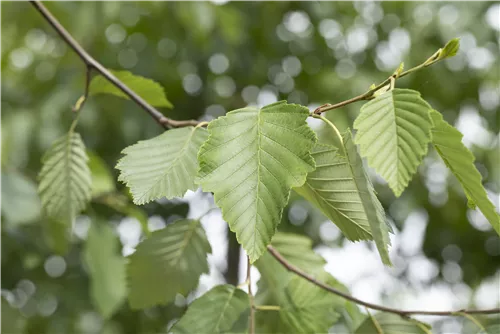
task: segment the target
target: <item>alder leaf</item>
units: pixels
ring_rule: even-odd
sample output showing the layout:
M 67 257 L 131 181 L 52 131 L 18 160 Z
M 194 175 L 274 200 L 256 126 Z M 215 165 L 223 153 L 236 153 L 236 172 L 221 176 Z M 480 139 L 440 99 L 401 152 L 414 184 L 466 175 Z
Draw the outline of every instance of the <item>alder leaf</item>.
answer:
M 248 295 L 242 290 L 232 285 L 220 285 L 212 289 L 189 305 L 187 311 L 181 318 L 172 328 L 168 333 L 177 334 L 208 333 L 212 334 L 227 333 L 235 334 L 239 333 L 243 334 L 248 332 L 248 326 L 250 307 Z
M 377 313 L 375 316 L 369 315 L 361 325 L 356 329 L 355 334 L 430 334 L 431 325 L 412 319 L 405 319 L 398 315 L 389 313 Z
M 310 112 L 305 107 L 281 101 L 262 108 L 249 107 L 232 111 L 225 116 L 211 122 L 208 126 L 209 138 L 201 148 L 198 157 L 200 162 L 199 181 L 204 191 L 214 193 L 216 203 L 222 210 L 222 215 L 253 262 L 261 256 L 270 242 L 281 219 L 283 209 L 287 203 L 291 188 L 301 186 L 305 181 L 307 173 L 314 170 L 314 161 L 310 152 L 316 140 L 315 134 L 305 122 Z
M 185 296 L 197 286 L 200 275 L 209 272 L 207 254 L 212 252 L 204 231 L 199 221 L 183 219 L 167 225 L 164 229 L 153 232 L 151 236 L 140 243 L 133 254 L 129 258 L 127 270 L 129 289 L 129 302 L 132 309 L 144 308 L 160 304 L 166 304 L 174 300 L 177 292 Z
M 42 168 L 39 175 L 39 185 L 38 190 L 41 200 L 44 213 L 51 219 L 57 220 L 67 226 L 71 225 L 76 215 L 85 208 L 91 197 L 91 173 L 87 163 L 88 159 L 85 151 L 85 147 L 79 134 L 71 130 L 68 134 L 59 139 L 54 142 L 49 150 L 45 154 L 42 160 Z
M 431 110 L 431 115 L 434 126 L 432 130 L 432 144 L 445 163 L 461 184 L 468 199 L 469 205 L 474 208 L 478 207 L 498 234 L 500 235 L 500 215 L 495 211 L 495 207 L 489 199 L 481 181 L 481 175 L 474 165 L 474 155 L 463 145 L 462 140 L 463 135 L 456 129 L 445 121 L 440 113 L 435 110 Z
M 169 130 L 154 138 L 140 142 L 126 148 L 121 152 L 126 155 L 120 159 L 116 167 L 120 172 L 118 180 L 127 184 L 131 191 L 134 203 L 139 205 L 164 197 L 171 199 L 175 197 L 183 197 L 187 190 L 194 190 L 198 187 L 194 183 L 198 166 L 197 155 L 200 147 L 208 135 L 205 128 L 186 127 Z
M 89 160 L 89 167 L 91 172 L 92 180 L 92 197 L 96 197 L 98 196 L 116 191 L 115 183 L 115 179 L 110 169 L 104 160 L 100 156 L 93 152 L 88 152 Z
M 91 226 L 88 235 L 83 253 L 84 260 L 88 268 L 90 279 L 90 292 L 93 303 L 104 318 L 110 318 L 124 301 L 127 293 L 126 289 L 125 260 L 120 253 L 120 242 L 110 226 L 103 224 L 99 226 L 94 222 Z
M 368 164 L 372 167 L 386 180 L 396 196 L 400 196 L 408 184 L 427 151 L 427 146 L 431 138 L 430 132 L 432 124 L 429 114 L 431 107 L 420 96 L 419 92 L 406 89 L 394 89 L 379 96 L 363 106 L 360 114 L 354 122 L 354 128 L 358 131 L 354 140 L 360 147 L 361 155 L 367 158 Z
M 127 71 L 121 71 L 109 70 L 111 73 L 143 99 L 152 106 L 172 108 L 173 106 L 167 99 L 163 87 L 158 83 L 150 79 L 141 76 L 135 75 Z M 101 93 L 114 95 L 122 98 L 129 99 L 128 95 L 123 92 L 101 75 L 98 75 L 92 78 L 89 88 L 90 95 L 103 94 Z

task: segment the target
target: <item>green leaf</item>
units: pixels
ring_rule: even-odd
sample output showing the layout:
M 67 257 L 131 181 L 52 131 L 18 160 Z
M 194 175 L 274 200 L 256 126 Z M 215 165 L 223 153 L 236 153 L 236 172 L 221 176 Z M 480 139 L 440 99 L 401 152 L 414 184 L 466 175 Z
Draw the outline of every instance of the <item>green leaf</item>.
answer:
M 406 319 L 401 317 L 401 316 L 389 313 L 379 313 L 374 316 L 368 316 L 362 324 L 356 329 L 355 334 L 429 334 L 430 332 L 431 326 L 413 319 Z
M 27 224 L 39 219 L 41 212 L 41 204 L 40 199 L 37 193 L 37 188 L 34 182 L 19 172 L 14 170 L 4 170 L 2 171 L 1 184 L 1 199 L 2 197 L 1 213 L 5 220 L 6 225 L 10 225 Z
M 44 211 L 47 216 L 52 219 L 58 220 L 67 225 L 71 225 L 76 215 L 85 208 L 91 197 L 91 175 L 90 170 L 87 164 L 88 158 L 85 151 L 85 147 L 79 134 L 71 131 L 67 135 L 55 141 L 49 150 L 47 151 L 42 160 L 43 165 L 39 177 L 40 182 L 38 189 Z
M 427 146 L 431 138 L 430 132 L 432 125 L 429 114 L 431 107 L 420 96 L 419 92 L 406 89 L 395 89 L 379 96 L 362 107 L 361 112 L 354 123 L 354 128 L 358 131 L 355 140 L 356 144 L 360 145 L 360 151 L 362 156 L 367 158 L 369 164 L 386 180 L 396 196 L 400 195 L 408 184 L 427 151 Z
M 119 254 L 120 242 L 110 226 L 103 224 L 92 224 L 90 228 L 83 253 L 84 260 L 88 268 L 90 279 L 90 292 L 93 303 L 104 318 L 109 318 L 116 312 L 126 297 L 125 259 Z
M 492 324 L 490 325 L 485 327 L 483 331 L 483 329 L 481 329 L 476 333 L 479 334 L 496 334 L 500 333 L 500 324 Z
M 316 144 L 312 152 L 314 158 L 316 163 L 316 170 L 308 174 L 306 182 L 302 187 L 293 189 L 298 193 L 321 210 L 326 217 L 336 224 L 348 239 L 354 241 L 368 239 L 372 239 L 370 225 L 368 221 L 368 216 L 363 205 L 353 173 L 348 161 L 345 155 L 341 155 L 336 147 L 330 145 L 320 144 Z M 375 219 L 377 219 L 377 215 L 372 215 Z
M 474 156 L 463 144 L 461 140 L 463 136 L 459 131 L 445 121 L 439 112 L 432 110 L 431 115 L 434 126 L 432 130 L 432 142 L 436 150 L 443 160 L 446 165 L 456 177 L 462 186 L 467 197 L 470 207 L 478 207 L 499 235 L 500 235 L 500 215 L 495 211 L 495 207 L 488 198 L 481 181 L 482 177 L 474 165 Z
M 143 99 L 152 106 L 172 108 L 173 106 L 167 99 L 162 86 L 158 83 L 150 79 L 145 78 L 141 76 L 135 75 L 127 71 L 119 71 L 109 70 L 111 73 Z M 101 93 L 110 94 L 127 99 L 129 99 L 129 97 L 105 78 L 100 75 L 96 75 L 91 81 L 89 89 L 90 95 L 101 94 Z
M 227 334 L 232 333 L 247 333 L 250 309 L 248 295 L 243 291 L 231 285 L 220 285 L 212 289 L 196 300 L 188 307 L 187 311 L 179 321 L 178 321 L 168 333 L 177 334 L 207 333 L 214 334 L 223 333 Z
M 70 247 L 72 239 L 71 228 L 65 221 L 49 218 L 43 223 L 43 235 L 46 245 L 55 253 L 62 256 L 66 255 Z
M 94 152 L 88 152 L 89 160 L 89 167 L 91 172 L 92 178 L 92 198 L 103 194 L 110 193 L 114 192 L 116 190 L 114 178 L 110 169 L 104 160 Z
M 260 257 L 271 240 L 281 219 L 282 211 L 288 201 L 291 187 L 301 186 L 305 181 L 307 173 L 313 170 L 315 165 L 310 152 L 316 140 L 316 136 L 306 123 L 309 112 L 305 107 L 281 101 L 262 108 L 249 107 L 232 111 L 225 116 L 211 122 L 208 127 L 209 138 L 201 148 L 198 157 L 200 162 L 199 181 L 204 191 L 213 192 L 217 204 L 221 209 L 224 218 L 253 262 Z
M 12 307 L 9 303 L 5 298 L 2 292 L 1 303 L 1 317 L 2 321 L 0 323 L 0 332 L 5 334 L 12 333 L 23 333 L 27 322 L 27 318 L 21 314 L 20 309 Z
M 194 181 L 198 167 L 197 156 L 200 147 L 207 138 L 207 132 L 204 128 L 187 127 L 169 130 L 154 138 L 139 142 L 122 150 L 125 155 L 115 167 L 121 171 L 119 180 L 125 182 L 130 187 L 133 198 L 135 204 L 144 204 L 153 200 L 165 197 L 169 199 L 176 197 L 182 197 L 189 190 L 193 190 L 197 188 Z
M 460 45 L 459 37 L 454 39 L 450 40 L 441 50 L 439 54 L 439 60 L 452 57 L 456 55 L 459 49 Z
M 211 253 L 211 248 L 200 222 L 196 220 L 179 220 L 158 231 L 153 232 L 151 236 L 139 244 L 135 252 L 129 258 L 129 262 L 127 266 L 127 272 L 129 287 L 129 302 L 131 307 L 135 309 L 148 307 L 159 304 L 166 304 L 174 300 L 177 293 L 185 295 L 197 287 L 200 274 L 209 272 L 207 257 L 207 253 Z
M 287 271 L 273 256 L 267 252 L 255 263 L 261 274 L 255 299 L 257 305 L 280 305 L 280 311 L 257 311 L 257 333 L 290 333 L 327 332 L 328 328 L 337 320 L 338 316 L 336 309 L 340 311 L 349 308 L 349 313 L 356 317 L 356 306 L 333 294 L 329 293 L 300 277 Z M 312 250 L 312 241 L 304 236 L 286 233 L 277 233 L 271 242 L 273 246 L 287 261 L 310 274 L 319 280 L 347 293 L 347 289 L 330 275 L 325 272 L 323 268 L 326 262 L 323 258 Z

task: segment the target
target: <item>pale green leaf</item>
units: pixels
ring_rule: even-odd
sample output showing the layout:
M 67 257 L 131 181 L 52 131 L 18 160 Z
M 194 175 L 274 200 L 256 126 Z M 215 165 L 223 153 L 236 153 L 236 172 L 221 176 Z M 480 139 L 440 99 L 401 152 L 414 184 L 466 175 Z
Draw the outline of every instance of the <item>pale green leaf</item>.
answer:
M 478 207 L 499 235 L 500 235 L 500 215 L 495 211 L 495 207 L 488 198 L 481 181 L 482 177 L 474 164 L 474 156 L 463 144 L 461 140 L 463 136 L 459 131 L 445 121 L 439 112 L 432 110 L 431 115 L 434 125 L 432 132 L 432 144 L 447 166 L 456 177 L 462 186 L 468 199 L 470 207 Z
M 129 300 L 131 307 L 135 309 L 148 307 L 160 304 L 166 304 L 174 300 L 177 293 L 186 295 L 196 287 L 201 273 L 209 273 L 207 254 L 212 252 L 204 231 L 199 221 L 195 220 L 180 220 L 168 225 L 164 229 L 153 232 L 151 236 L 140 243 L 135 252 L 129 258 L 129 262 L 127 266 L 127 272 L 129 288 Z
M 243 291 L 231 285 L 220 285 L 212 289 L 194 301 L 188 308 L 186 312 L 178 322 L 172 328 L 168 333 L 177 334 L 208 333 L 212 334 L 248 333 L 248 326 L 250 307 L 248 295 Z
M 1 197 L 2 199 L 1 212 L 4 219 L 3 223 L 7 225 L 13 225 L 30 223 L 39 219 L 41 212 L 41 204 L 40 199 L 37 193 L 37 188 L 34 182 L 19 172 L 14 170 L 9 170 L 4 168 L 2 172 L 1 181 Z
M 427 151 L 427 146 L 431 138 L 430 132 L 432 124 L 429 114 L 431 107 L 420 96 L 419 92 L 406 89 L 395 89 L 379 96 L 363 106 L 360 114 L 354 122 L 354 127 L 357 131 L 355 141 L 360 147 L 361 155 L 367 158 L 368 164 L 372 167 L 386 180 L 396 196 L 400 195 L 408 184 Z
M 135 75 L 127 71 L 119 71 L 109 70 L 110 72 L 149 104 L 158 107 L 165 107 L 172 108 L 173 106 L 167 99 L 163 87 L 158 83 L 150 79 Z M 96 75 L 91 81 L 89 89 L 90 95 L 101 94 L 101 93 L 110 94 L 127 99 L 129 99 L 129 97 L 105 78 L 100 75 Z
M 288 201 L 291 187 L 301 186 L 305 181 L 307 173 L 314 170 L 314 160 L 309 153 L 317 138 L 305 121 L 310 112 L 305 107 L 281 101 L 259 109 L 252 107 L 231 111 L 225 116 L 213 121 L 208 125 L 209 137 L 206 143 L 201 147 L 198 158 L 200 162 L 199 181 L 204 191 L 214 193 L 216 203 L 221 209 L 224 218 L 253 262 L 260 257 L 271 240 L 280 221 L 283 209 Z
M 71 227 L 66 221 L 51 218 L 47 218 L 42 226 L 42 234 L 45 242 L 48 247 L 55 253 L 62 256 L 67 254 L 71 244 L 72 238 L 71 231 Z
M 144 204 L 153 200 L 165 197 L 169 199 L 176 197 L 183 197 L 186 192 L 197 188 L 194 182 L 198 166 L 197 155 L 200 147 L 208 135 L 205 128 L 186 127 L 169 130 L 154 138 L 139 142 L 122 150 L 125 155 L 118 163 L 116 167 L 120 172 L 119 180 L 125 182 L 130 188 L 135 204 Z
M 89 160 L 89 167 L 91 172 L 92 178 L 92 196 L 95 197 L 103 194 L 110 193 L 114 192 L 116 189 L 115 184 L 115 180 L 110 169 L 104 160 L 94 152 L 88 152 Z
M 76 215 L 85 208 L 91 197 L 91 175 L 90 170 L 87 164 L 88 160 L 84 145 L 79 134 L 71 131 L 68 134 L 54 142 L 50 149 L 47 151 L 42 160 L 43 165 L 39 177 L 40 182 L 38 189 L 44 211 L 49 218 L 58 220 L 70 227 Z
M 288 272 L 273 256 L 267 252 L 255 263 L 261 275 L 258 285 L 258 290 L 255 298 L 257 305 L 276 305 L 281 307 L 279 311 L 257 312 L 257 333 L 306 333 L 311 332 L 320 333 L 327 332 L 328 328 L 336 322 L 338 315 L 335 310 L 342 311 L 349 307 L 349 315 L 357 322 L 357 306 L 333 294 L 327 292 L 293 273 Z M 286 233 L 277 233 L 271 242 L 273 246 L 287 261 L 321 281 L 347 293 L 347 289 L 330 275 L 324 271 L 325 260 L 312 250 L 312 241 L 304 236 Z
M 430 334 L 431 327 L 427 324 L 413 319 L 405 319 L 398 315 L 389 313 L 379 313 L 373 316 L 368 316 L 362 324 L 356 329 L 355 334 Z
M 479 334 L 496 334 L 500 333 L 500 324 L 492 324 L 487 326 L 483 329 L 485 330 L 481 329 L 476 333 Z
M 84 259 L 87 266 L 90 278 L 90 293 L 92 301 L 98 310 L 104 318 L 108 318 L 114 314 L 126 298 L 126 293 L 125 260 L 120 253 L 120 242 L 110 226 L 104 224 L 100 224 L 92 224 L 88 234 L 83 254 Z
M 451 40 L 440 50 L 439 57 L 439 59 L 443 59 L 452 57 L 456 55 L 459 49 L 460 45 L 460 38 L 456 38 Z

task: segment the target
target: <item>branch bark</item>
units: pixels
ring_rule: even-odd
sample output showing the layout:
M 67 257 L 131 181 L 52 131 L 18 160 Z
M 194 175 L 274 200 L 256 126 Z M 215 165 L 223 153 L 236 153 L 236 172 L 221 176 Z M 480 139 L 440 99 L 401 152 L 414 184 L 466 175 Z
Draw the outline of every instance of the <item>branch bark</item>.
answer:
M 289 271 L 294 273 L 321 288 L 329 292 L 362 306 L 372 309 L 384 312 L 396 314 L 405 317 L 412 315 L 446 316 L 454 316 L 461 313 L 466 314 L 496 314 L 500 313 L 500 308 L 477 310 L 466 310 L 466 309 L 454 311 L 435 311 L 413 310 L 402 310 L 383 306 L 363 301 L 336 289 L 324 283 L 317 280 L 313 277 L 290 263 L 275 249 L 270 244 L 267 248 L 270 254 L 282 265 Z
M 79 57 L 83 61 L 87 68 L 87 73 L 91 70 L 95 70 L 129 97 L 133 101 L 149 114 L 155 121 L 166 129 L 170 128 L 190 126 L 195 126 L 199 124 L 199 122 L 195 120 L 174 120 L 166 117 L 154 107 L 149 104 L 110 72 L 102 65 L 86 52 L 83 48 L 60 23 L 44 5 L 39 1 L 29 1 L 40 13 L 45 19 L 56 31 L 65 42 Z M 86 88 L 85 96 L 88 95 L 88 89 Z M 80 107 L 83 103 L 83 102 L 80 103 Z

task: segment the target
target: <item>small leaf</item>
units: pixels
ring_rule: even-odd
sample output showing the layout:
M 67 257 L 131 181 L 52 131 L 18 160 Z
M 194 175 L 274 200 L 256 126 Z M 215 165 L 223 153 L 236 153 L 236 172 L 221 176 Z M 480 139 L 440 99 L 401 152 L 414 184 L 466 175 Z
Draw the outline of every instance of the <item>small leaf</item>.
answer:
M 446 165 L 456 177 L 462 186 L 468 199 L 469 205 L 474 208 L 477 205 L 481 211 L 500 236 L 500 215 L 495 211 L 495 207 L 488 198 L 487 194 L 481 182 L 482 177 L 474 165 L 474 156 L 463 144 L 461 140 L 463 136 L 459 131 L 445 121 L 439 112 L 432 110 L 431 115 L 434 126 L 432 130 L 432 142 L 436 150 L 443 160 Z
M 200 162 L 199 181 L 204 191 L 213 193 L 217 204 L 221 209 L 224 218 L 253 262 L 260 257 L 270 242 L 281 219 L 283 209 L 287 203 L 291 187 L 301 186 L 305 181 L 307 172 L 314 170 L 314 161 L 309 153 L 316 140 L 316 135 L 305 123 L 310 111 L 305 107 L 281 101 L 262 108 L 249 107 L 232 111 L 225 116 L 211 122 L 208 126 L 209 138 L 201 148 L 198 157 Z
M 450 40 L 441 50 L 439 54 L 439 60 L 452 57 L 456 55 L 459 49 L 460 45 L 459 37 L 454 39 Z
M 401 317 L 401 316 L 389 313 L 379 313 L 374 316 L 368 316 L 362 324 L 356 329 L 355 334 L 429 334 L 430 332 L 431 326 L 425 323 L 420 322 L 414 319 L 406 319 Z
M 189 190 L 193 190 L 197 188 L 194 181 L 198 167 L 197 156 L 199 148 L 207 138 L 208 134 L 205 128 L 186 127 L 169 130 L 154 138 L 139 142 L 122 150 L 125 155 L 118 163 L 116 167 L 120 172 L 119 180 L 125 183 L 130 187 L 133 198 L 135 204 L 144 204 L 153 200 L 165 197 L 169 199 L 176 197 L 182 197 Z
M 90 292 L 93 303 L 104 318 L 109 318 L 115 313 L 125 299 L 126 295 L 125 260 L 119 252 L 120 242 L 110 226 L 103 224 L 92 224 L 88 234 L 83 254 L 84 259 L 89 271 L 90 281 Z
M 127 266 L 127 272 L 129 287 L 129 297 L 130 306 L 135 309 L 148 307 L 160 304 L 166 304 L 174 300 L 177 292 L 185 296 L 197 286 L 200 275 L 209 272 L 207 254 L 212 252 L 201 223 L 195 220 L 179 220 L 158 231 L 153 232 L 151 236 L 139 244 L 135 252 L 129 258 L 129 262 Z
M 104 160 L 94 152 L 88 152 L 89 160 L 89 167 L 91 172 L 92 178 L 92 198 L 103 194 L 110 193 L 114 192 L 116 190 L 114 178 L 108 166 Z
M 2 200 L 1 211 L 2 215 L 5 220 L 3 222 L 7 225 L 14 225 L 31 223 L 39 219 L 41 212 L 41 204 L 36 185 L 33 181 L 17 171 L 13 170 L 6 170 L 5 167 L 2 171 L 1 182 L 1 196 Z
M 152 106 L 172 108 L 173 106 L 167 99 L 162 86 L 158 83 L 150 79 L 145 78 L 141 76 L 135 75 L 127 71 L 119 71 L 109 70 L 111 73 L 143 99 Z M 105 78 L 99 75 L 92 79 L 89 89 L 90 95 L 101 94 L 101 93 L 110 94 L 127 99 L 129 99 L 129 97 Z
M 402 62 L 399 66 L 394 73 L 397 79 L 400 76 L 404 69 L 404 62 Z
M 79 134 L 71 131 L 68 134 L 54 142 L 50 149 L 47 151 L 42 160 L 43 165 L 39 177 L 40 182 L 38 189 L 44 211 L 49 218 L 57 220 L 70 227 L 76 215 L 85 208 L 91 197 L 91 175 L 90 170 L 87 164 L 88 158 L 85 151 L 85 147 Z
M 243 334 L 248 332 L 248 325 L 250 308 L 248 295 L 243 291 L 231 285 L 220 285 L 212 289 L 197 299 L 188 307 L 187 311 L 168 333 L 181 334 L 204 333 L 217 334 L 228 333 L 235 334 L 239 333 Z
M 400 195 L 408 184 L 427 151 L 427 145 L 431 140 L 430 130 L 432 126 L 429 114 L 431 107 L 422 99 L 417 91 L 405 89 L 395 89 L 381 95 L 367 103 L 361 108 L 361 112 L 354 123 L 354 128 L 358 131 L 355 138 L 356 144 L 360 145 L 360 151 L 362 156 L 367 158 L 369 164 L 386 180 L 396 196 Z

